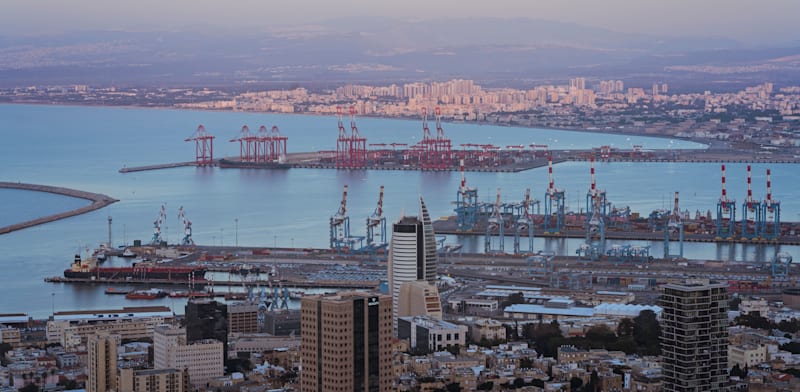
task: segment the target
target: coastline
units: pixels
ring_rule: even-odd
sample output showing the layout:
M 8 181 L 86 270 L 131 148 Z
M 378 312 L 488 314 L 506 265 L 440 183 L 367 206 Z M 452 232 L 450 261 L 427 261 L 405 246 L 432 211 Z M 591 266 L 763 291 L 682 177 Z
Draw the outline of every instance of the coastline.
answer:
M 88 200 L 92 202 L 90 205 L 59 213 L 45 216 L 3 227 L 0 227 L 0 235 L 7 234 L 12 232 L 47 223 L 86 213 L 103 208 L 120 200 L 101 194 L 88 192 L 67 188 L 53 186 L 23 183 L 4 182 L 0 182 L 0 188 L 21 190 L 50 193 Z
M 494 122 L 442 121 L 446 124 L 460 124 L 482 126 L 493 126 L 523 129 L 601 134 L 641 137 L 650 137 L 660 139 L 677 140 L 695 143 L 702 145 L 698 150 L 708 149 L 712 141 L 701 139 L 680 137 L 669 135 L 651 134 L 643 132 L 628 132 L 611 129 L 561 128 L 532 126 Z M 162 110 L 169 110 L 185 112 L 194 112 L 201 113 L 206 112 L 268 114 L 278 115 L 328 117 L 328 114 L 297 112 L 289 113 L 279 112 L 221 109 L 217 110 L 211 109 L 182 108 L 174 106 L 115 105 L 102 105 L 48 102 L 0 102 L 0 105 L 58 106 L 68 107 L 99 108 L 139 109 Z M 412 122 L 419 119 L 413 117 L 365 115 L 358 116 L 364 118 L 394 120 L 400 120 Z

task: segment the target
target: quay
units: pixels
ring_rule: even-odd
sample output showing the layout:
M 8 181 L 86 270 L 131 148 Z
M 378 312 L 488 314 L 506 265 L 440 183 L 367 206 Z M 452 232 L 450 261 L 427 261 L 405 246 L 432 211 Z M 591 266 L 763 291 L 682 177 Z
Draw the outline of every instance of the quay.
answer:
M 681 163 L 800 163 L 800 157 L 787 155 L 760 155 L 748 152 L 736 151 L 682 150 L 677 149 L 652 151 L 644 153 L 619 153 L 601 157 L 595 160 L 605 162 L 658 163 L 662 162 Z M 321 152 L 287 153 L 285 162 L 241 162 L 239 157 L 216 159 L 200 164 L 195 161 L 159 164 L 131 167 L 124 167 L 118 172 L 126 173 L 192 166 L 215 166 L 223 168 L 254 169 L 274 169 L 283 170 L 292 168 L 303 169 L 341 169 L 330 157 Z M 594 150 L 552 150 L 547 152 L 527 152 L 503 151 L 497 152 L 497 159 L 493 160 L 488 159 L 476 165 L 475 160 L 467 160 L 463 170 L 469 172 L 519 172 L 548 166 L 547 156 L 551 154 L 554 164 L 570 161 L 575 162 L 588 161 L 596 155 Z M 393 156 L 391 157 L 366 161 L 358 170 L 432 171 L 436 172 L 457 171 L 461 170 L 458 164 L 452 163 L 433 167 L 423 167 L 415 163 L 405 163 Z
M 262 279 L 248 280 L 247 282 L 235 281 L 213 281 L 196 282 L 192 284 L 186 281 L 177 281 L 166 279 L 138 278 L 130 279 L 115 279 L 103 278 L 99 279 L 83 278 L 69 278 L 56 276 L 43 279 L 46 282 L 53 283 L 96 284 L 152 285 L 157 286 L 161 285 L 194 286 L 234 286 L 238 287 L 243 285 L 258 287 L 270 287 L 270 284 L 276 284 L 276 282 Z M 291 288 L 321 288 L 370 289 L 374 289 L 381 283 L 377 281 L 349 281 L 343 280 L 313 281 L 302 279 L 281 279 L 280 283 L 282 287 Z
M 180 167 L 193 166 L 197 166 L 196 162 L 192 161 L 186 161 L 188 162 L 183 162 L 160 164 L 150 165 L 144 166 L 124 167 L 119 170 L 120 173 L 126 173 L 142 171 L 158 170 L 163 169 Z
M 60 187 L 44 185 L 22 183 L 4 182 L 0 182 L 0 188 L 44 192 L 90 200 L 92 204 L 72 210 L 38 218 L 31 220 L 2 227 L 0 227 L 0 235 L 42 224 L 51 222 L 86 213 L 103 208 L 120 200 L 101 194 L 88 192 L 72 189 Z
M 758 238 L 749 240 L 738 235 L 728 239 L 717 239 L 714 234 L 690 232 L 684 234 L 684 242 L 725 243 L 797 245 L 800 245 L 800 236 L 796 235 L 783 234 L 774 240 L 769 240 Z M 606 240 L 626 240 L 633 241 L 637 240 L 663 242 L 664 236 L 663 230 L 654 231 L 644 226 L 647 222 L 634 222 L 629 230 L 608 229 L 605 233 Z M 456 216 L 450 216 L 445 219 L 440 219 L 433 222 L 434 231 L 438 234 L 447 235 L 472 236 L 479 236 L 486 235 L 487 219 L 479 219 L 476 223 L 475 228 L 470 231 L 462 231 L 457 228 Z M 534 227 L 534 236 L 541 238 L 586 238 L 586 229 L 579 226 L 567 225 L 563 231 L 556 233 L 545 233 L 541 227 Z M 784 224 L 793 227 L 798 226 L 795 222 L 784 222 Z M 527 238 L 527 231 L 522 231 L 519 236 Z M 537 222 L 544 218 L 540 215 L 534 215 Z M 513 237 L 514 233 L 512 231 L 505 234 L 506 236 Z M 584 216 L 580 215 L 579 223 L 584 221 Z

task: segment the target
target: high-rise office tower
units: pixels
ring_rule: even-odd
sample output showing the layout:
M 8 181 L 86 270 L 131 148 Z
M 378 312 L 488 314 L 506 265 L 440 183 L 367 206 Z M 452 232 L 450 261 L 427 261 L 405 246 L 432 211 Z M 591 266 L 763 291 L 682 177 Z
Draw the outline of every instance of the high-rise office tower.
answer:
M 186 339 L 188 344 L 199 340 L 214 339 L 222 342 L 225 348 L 223 351 L 225 360 L 227 357 L 228 319 L 228 305 L 212 300 L 200 298 L 201 299 L 191 299 L 187 304 L 185 308 L 186 332 Z
M 727 349 L 728 343 L 727 318 L 728 298 L 726 284 L 699 279 L 689 280 L 680 284 L 668 284 L 664 286 L 664 291 L 660 302 L 663 309 L 661 316 L 662 378 L 664 391 L 724 391 L 728 379 L 727 364 Z
M 104 392 L 117 389 L 117 372 L 118 358 L 117 347 L 119 343 L 119 336 L 113 336 L 107 333 L 100 333 L 89 337 L 87 346 L 88 356 L 88 380 L 86 386 L 87 392 Z
M 422 280 L 435 286 L 437 269 L 437 245 L 432 223 L 429 213 L 422 198 L 420 196 L 419 216 L 402 216 L 398 222 L 393 224 L 389 252 L 388 263 L 389 287 L 392 298 L 393 312 L 393 327 L 396 331 L 399 305 L 400 289 L 403 283 Z
M 361 292 L 352 292 L 333 295 L 303 297 L 301 301 L 301 353 L 302 359 L 301 392 L 347 391 L 376 392 L 391 391 L 393 374 L 392 363 L 392 339 L 391 300 L 390 296 Z

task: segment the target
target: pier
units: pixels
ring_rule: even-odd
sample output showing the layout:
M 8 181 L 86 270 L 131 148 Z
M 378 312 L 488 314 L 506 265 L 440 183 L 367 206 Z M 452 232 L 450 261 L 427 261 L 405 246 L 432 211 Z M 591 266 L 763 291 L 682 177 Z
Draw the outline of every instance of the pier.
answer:
M 106 195 L 95 193 L 60 187 L 34 184 L 5 182 L 0 182 L 0 188 L 52 193 L 60 195 L 90 200 L 92 203 L 87 206 L 68 211 L 46 216 L 23 222 L 14 224 L 0 228 L 0 235 L 42 224 L 51 222 L 86 213 L 103 208 L 119 200 L 110 197 Z
M 147 171 L 164 169 L 181 167 L 192 166 L 197 166 L 196 162 L 192 161 L 183 162 L 171 163 L 148 165 L 144 166 L 124 167 L 119 170 L 120 173 L 126 173 L 142 171 Z

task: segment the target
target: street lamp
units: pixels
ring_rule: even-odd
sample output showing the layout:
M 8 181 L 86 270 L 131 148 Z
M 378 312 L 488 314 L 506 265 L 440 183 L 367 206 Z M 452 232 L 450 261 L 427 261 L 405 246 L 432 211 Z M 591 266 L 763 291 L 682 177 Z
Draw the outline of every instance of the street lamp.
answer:
M 221 238 L 220 246 L 224 246 L 224 228 L 220 228 Z
M 238 249 L 238 218 L 235 218 L 235 245 Z
M 291 241 L 291 247 L 294 248 L 294 239 L 292 236 Z

